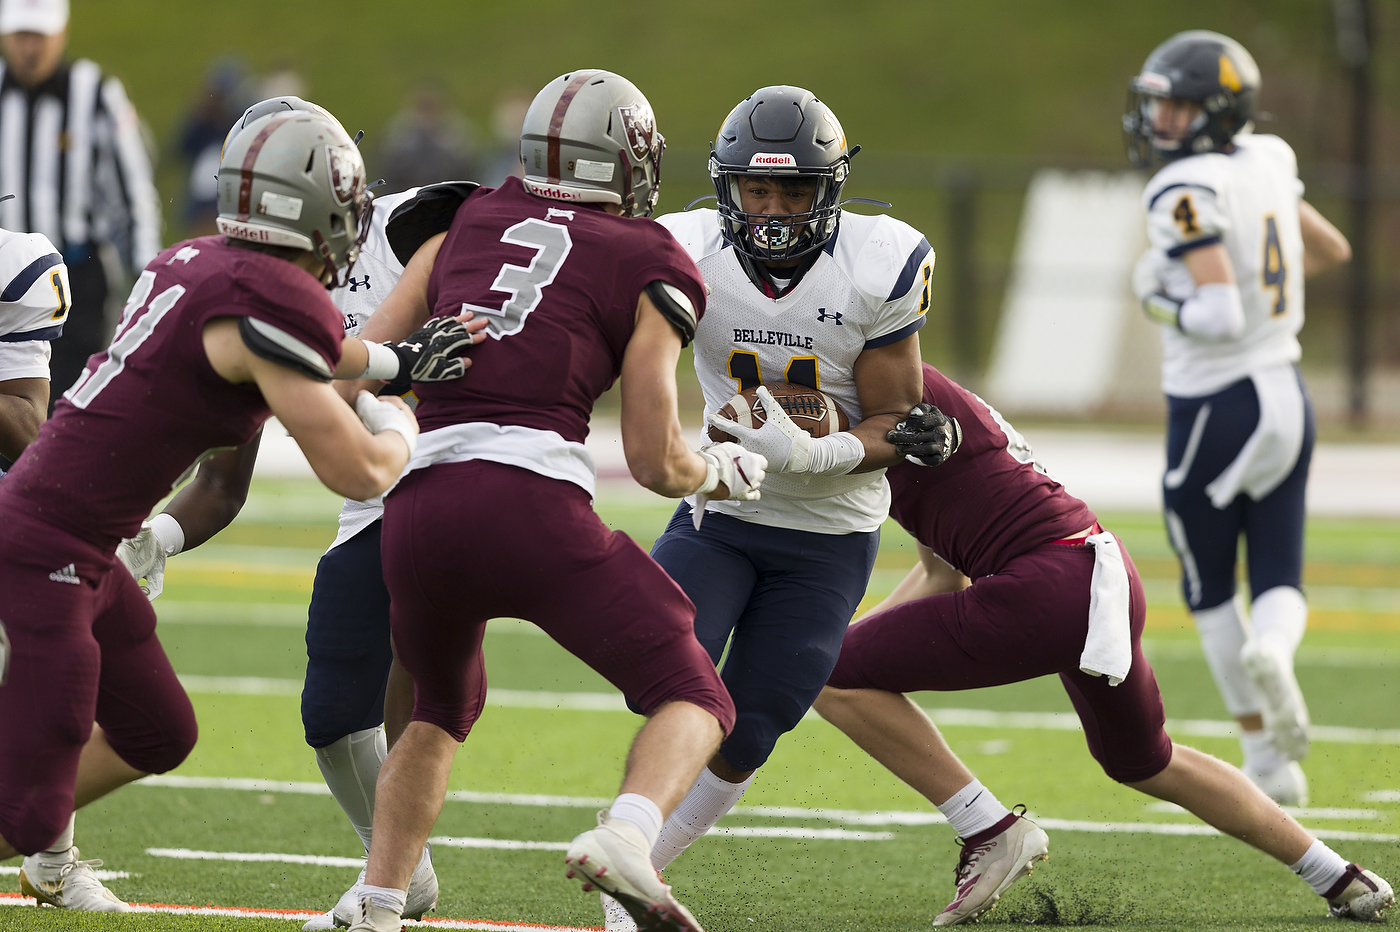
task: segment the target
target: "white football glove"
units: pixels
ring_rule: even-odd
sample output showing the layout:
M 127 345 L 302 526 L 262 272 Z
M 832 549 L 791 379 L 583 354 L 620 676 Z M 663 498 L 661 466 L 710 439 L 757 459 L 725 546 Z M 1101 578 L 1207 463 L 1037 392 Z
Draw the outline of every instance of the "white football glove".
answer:
M 151 602 L 160 596 L 163 590 L 164 567 L 167 557 L 180 552 L 184 543 L 184 531 L 172 516 L 163 513 L 147 522 L 143 522 L 141 530 L 134 538 L 122 540 L 116 551 L 116 556 L 128 570 L 137 582 L 146 581 L 139 588 Z
M 696 501 L 692 514 L 694 527 L 698 530 L 703 519 L 706 504 L 721 484 L 729 491 L 725 500 L 755 501 L 761 498 L 759 488 L 766 474 L 767 460 L 763 455 L 748 450 L 732 441 L 707 446 L 697 452 L 706 461 L 706 478 L 695 494 Z
M 739 439 L 745 449 L 751 452 L 761 454 L 776 472 L 798 474 L 807 472 L 810 466 L 812 438 L 805 431 L 798 427 L 775 400 L 766 386 L 760 386 L 756 392 L 766 414 L 765 423 L 757 429 L 744 427 L 713 412 L 708 419 L 710 424 Z
M 377 398 L 369 392 L 361 390 L 357 395 L 355 407 L 357 414 L 370 432 L 376 434 L 386 431 L 393 431 L 400 434 L 408 445 L 410 458 L 415 451 L 419 432 L 418 424 L 412 415 L 385 399 Z

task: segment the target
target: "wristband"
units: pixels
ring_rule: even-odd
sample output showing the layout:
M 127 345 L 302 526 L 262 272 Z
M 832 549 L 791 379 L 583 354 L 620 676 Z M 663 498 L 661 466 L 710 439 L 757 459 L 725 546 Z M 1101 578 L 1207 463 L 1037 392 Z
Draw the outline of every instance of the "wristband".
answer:
M 705 463 L 706 470 L 703 482 L 692 494 L 707 495 L 719 486 L 719 474 L 714 455 L 700 451 L 699 454 Z
M 150 519 L 149 523 L 157 545 L 168 557 L 180 553 L 183 549 L 185 541 L 185 535 L 183 529 L 177 520 L 170 514 L 163 512 Z
M 400 357 L 390 347 L 380 343 L 367 341 L 363 342 L 368 352 L 368 360 L 366 368 L 359 378 L 364 379 L 374 379 L 390 381 L 398 376 L 401 368 Z
M 1149 318 L 1160 323 L 1181 329 L 1180 314 L 1182 303 L 1174 300 L 1160 293 L 1152 293 L 1142 299 L 1142 306 L 1144 311 Z
M 848 431 L 844 431 L 824 437 L 815 439 L 811 442 L 809 465 L 806 471 L 811 474 L 829 477 L 841 476 L 849 473 L 862 462 L 865 456 L 865 448 L 860 439 Z

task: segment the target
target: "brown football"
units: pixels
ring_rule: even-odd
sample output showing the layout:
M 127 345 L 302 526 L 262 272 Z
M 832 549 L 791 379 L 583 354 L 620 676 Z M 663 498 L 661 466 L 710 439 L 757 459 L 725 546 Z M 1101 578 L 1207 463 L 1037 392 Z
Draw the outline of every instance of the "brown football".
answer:
M 848 429 L 850 422 L 835 400 L 825 393 L 806 386 L 783 381 L 765 384 L 775 400 L 795 423 L 813 437 L 817 438 Z M 734 421 L 741 426 L 758 429 L 766 420 L 766 413 L 757 396 L 757 388 L 739 392 L 718 412 L 720 417 Z M 711 425 L 708 429 L 709 440 L 716 442 L 737 441 L 735 437 Z

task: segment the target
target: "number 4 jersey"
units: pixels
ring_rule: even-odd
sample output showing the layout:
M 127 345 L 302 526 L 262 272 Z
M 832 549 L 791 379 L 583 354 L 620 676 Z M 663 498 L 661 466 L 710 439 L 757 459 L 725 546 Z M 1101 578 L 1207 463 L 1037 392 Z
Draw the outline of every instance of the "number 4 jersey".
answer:
M 113 551 L 122 538 L 135 536 L 149 512 L 208 450 L 246 443 L 269 416 L 270 411 L 256 385 L 229 383 L 212 370 L 203 346 L 204 324 L 217 317 L 247 317 L 276 329 L 283 345 L 295 340 L 313 368 L 332 372 L 341 352 L 343 319 L 315 277 L 284 260 L 229 244 L 219 235 L 179 243 L 158 255 L 138 277 L 109 350 L 91 357 L 84 374 L 57 405 L 54 414 L 0 485 L 0 515 L 22 512 L 68 534 Z
M 1187 335 L 1174 328 L 1163 326 L 1163 392 L 1176 398 L 1209 395 L 1264 368 L 1297 361 L 1302 353 L 1296 336 L 1303 324 L 1303 250 L 1298 214 L 1303 187 L 1297 176 L 1295 155 L 1285 141 L 1273 135 L 1237 135 L 1235 152 L 1194 155 L 1169 163 L 1152 178 L 1144 192 L 1149 237 L 1159 277 L 1169 297 L 1185 301 L 1196 287 L 1182 259 L 1191 250 L 1223 242 L 1229 254 L 1242 299 L 1246 325 L 1242 338 L 1215 342 Z
M 906 223 L 887 217 L 841 213 L 838 230 L 796 286 L 780 298 L 770 298 L 748 279 L 733 250 L 723 239 L 716 210 L 695 210 L 659 218 L 693 256 L 711 291 L 707 313 L 695 336 L 695 368 L 703 391 L 707 415 L 718 411 L 740 390 L 775 381 L 788 381 L 823 390 L 837 401 L 855 427 L 863 417 L 853 375 L 854 362 L 864 350 L 889 345 L 914 334 L 926 320 L 934 256 L 927 240 Z M 833 534 L 878 530 L 887 515 L 890 498 L 883 470 L 833 477 L 788 476 L 769 470 L 758 502 L 711 501 L 706 508 L 759 524 Z

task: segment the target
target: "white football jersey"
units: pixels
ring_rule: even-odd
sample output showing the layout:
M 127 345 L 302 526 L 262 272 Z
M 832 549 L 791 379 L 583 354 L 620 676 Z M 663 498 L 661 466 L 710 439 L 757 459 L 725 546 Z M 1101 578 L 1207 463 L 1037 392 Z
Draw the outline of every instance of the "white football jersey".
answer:
M 1246 321 L 1244 334 L 1237 340 L 1214 341 L 1186 335 L 1174 327 L 1163 326 L 1163 392 L 1176 397 L 1198 397 L 1211 394 L 1262 369 L 1296 361 L 1302 356 L 1297 337 L 1304 320 L 1303 250 L 1298 213 L 1303 190 L 1292 149 L 1278 136 L 1245 134 L 1235 137 L 1236 151 L 1191 156 L 1169 163 L 1152 178 L 1144 192 L 1150 241 L 1167 295 L 1185 301 L 1196 287 L 1181 257 L 1193 248 L 1222 242 L 1229 253 L 1240 292 Z
M 69 311 L 71 290 L 66 267 L 61 256 L 45 235 L 36 233 L 19 233 L 0 230 L 0 381 L 25 378 L 49 378 L 50 342 L 60 336 Z
M 926 239 L 909 225 L 889 217 L 842 213 L 837 232 L 795 288 L 779 299 L 770 298 L 748 279 L 733 250 L 724 242 L 717 211 L 711 209 L 672 214 L 658 218 L 693 257 L 711 293 L 694 339 L 695 366 L 704 395 L 706 416 L 721 409 L 740 389 L 785 380 L 821 389 L 837 401 L 853 428 L 863 417 L 852 370 L 863 350 L 888 345 L 915 333 L 926 320 L 934 255 Z M 711 501 L 706 508 L 764 525 L 835 534 L 876 530 L 887 517 L 890 497 L 883 470 L 835 477 L 788 476 L 769 471 L 758 502 Z
M 385 230 L 387 220 L 397 207 L 414 196 L 418 189 L 412 188 L 406 191 L 375 199 L 371 226 L 346 285 L 332 290 L 330 298 L 344 316 L 345 336 L 355 336 L 397 283 L 404 269 L 390 247 Z M 367 501 L 346 500 L 340 514 L 337 535 L 330 549 L 335 548 L 358 534 L 383 515 L 383 497 L 377 496 Z

